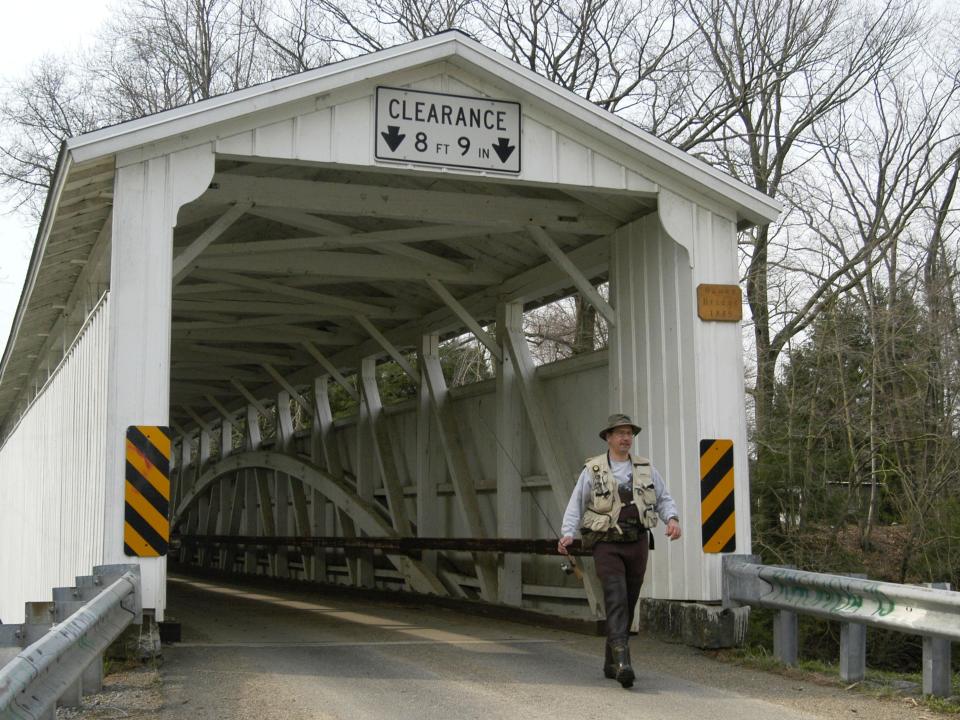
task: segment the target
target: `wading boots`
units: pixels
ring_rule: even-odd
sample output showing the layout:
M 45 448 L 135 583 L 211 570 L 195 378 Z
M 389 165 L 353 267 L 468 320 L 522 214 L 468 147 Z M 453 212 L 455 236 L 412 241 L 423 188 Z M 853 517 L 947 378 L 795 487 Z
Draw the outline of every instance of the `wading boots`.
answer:
M 606 677 L 617 680 L 625 688 L 632 687 L 635 677 L 631 664 L 628 641 L 629 637 L 630 607 L 628 609 L 628 594 L 626 577 L 621 576 L 610 576 L 602 578 L 606 616 L 607 641 L 605 651 L 604 673 Z

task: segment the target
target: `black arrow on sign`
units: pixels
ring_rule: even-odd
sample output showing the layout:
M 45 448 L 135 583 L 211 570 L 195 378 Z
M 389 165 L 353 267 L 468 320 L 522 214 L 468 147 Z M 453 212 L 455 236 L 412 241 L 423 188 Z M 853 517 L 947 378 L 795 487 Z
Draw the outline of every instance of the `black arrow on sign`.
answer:
M 499 137 L 499 144 L 491 145 L 503 163 L 505 164 L 515 149 L 515 146 L 509 145 L 509 138 Z
M 381 134 L 391 151 L 395 151 L 405 138 L 405 134 L 400 134 L 398 126 L 388 126 L 388 132 L 381 132 Z

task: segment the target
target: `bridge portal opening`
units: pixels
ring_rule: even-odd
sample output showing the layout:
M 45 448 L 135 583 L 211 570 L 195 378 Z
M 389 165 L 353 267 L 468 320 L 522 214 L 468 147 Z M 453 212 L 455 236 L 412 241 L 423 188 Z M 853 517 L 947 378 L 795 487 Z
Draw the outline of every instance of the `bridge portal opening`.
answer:
M 219 156 L 208 190 L 180 210 L 174 234 L 169 417 L 176 433 L 173 489 L 175 560 L 203 567 L 358 586 L 406 589 L 498 601 L 503 594 L 519 604 L 590 615 L 582 585 L 559 572 L 557 559 L 517 552 L 508 555 L 471 552 L 469 546 L 399 552 L 393 538 L 483 539 L 550 539 L 560 519 L 551 476 L 567 485 L 581 460 L 573 448 L 592 435 L 590 419 L 605 411 L 607 355 L 595 333 L 566 361 L 541 367 L 527 343 L 524 314 L 588 288 L 578 302 L 591 323 L 603 326 L 609 306 L 605 285 L 609 277 L 610 234 L 656 210 L 651 195 L 483 178 L 260 161 Z M 586 411 L 582 434 L 551 464 L 542 463 L 524 405 L 517 370 L 530 370 L 542 397 L 533 415 L 545 429 L 576 400 Z M 455 377 L 450 364 L 473 354 L 472 384 Z M 564 342 L 543 328 L 539 342 Z M 498 502 L 498 488 L 513 495 L 512 503 Z M 306 538 L 334 538 L 320 545 Z

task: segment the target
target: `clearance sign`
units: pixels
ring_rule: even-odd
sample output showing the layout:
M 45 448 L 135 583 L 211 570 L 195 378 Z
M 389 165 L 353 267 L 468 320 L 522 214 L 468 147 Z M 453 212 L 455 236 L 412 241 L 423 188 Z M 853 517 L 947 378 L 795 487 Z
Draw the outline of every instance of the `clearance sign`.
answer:
M 375 158 L 382 160 L 516 173 L 520 173 L 520 104 L 513 102 L 387 87 L 377 87 L 376 95 Z

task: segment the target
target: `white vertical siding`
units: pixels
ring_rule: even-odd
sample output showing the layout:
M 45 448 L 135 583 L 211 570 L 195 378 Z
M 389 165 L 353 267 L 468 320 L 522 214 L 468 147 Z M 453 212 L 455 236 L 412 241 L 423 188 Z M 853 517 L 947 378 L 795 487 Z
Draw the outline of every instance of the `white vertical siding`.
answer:
M 661 526 L 656 531 L 656 550 L 652 552 L 642 596 L 682 600 L 716 600 L 712 583 L 705 582 L 699 532 L 699 454 L 696 419 L 698 410 L 694 342 L 693 279 L 687 252 L 666 233 L 657 215 L 650 215 L 616 231 L 611 246 L 611 298 L 618 315 L 617 327 L 610 332 L 610 410 L 629 413 L 643 429 L 636 442 L 638 453 L 649 457 L 667 481 L 667 486 L 677 503 L 684 534 L 680 541 L 670 542 L 663 537 Z
M 683 245 L 690 252 L 692 281 L 687 296 L 691 304 L 688 316 L 692 319 L 693 355 L 695 362 L 695 415 L 689 415 L 688 436 L 697 440 L 696 453 L 699 457 L 699 439 L 732 439 L 734 444 L 734 480 L 736 527 L 736 553 L 749 553 L 751 549 L 747 439 L 741 327 L 739 323 L 700 320 L 696 313 L 696 288 L 700 283 L 737 285 L 739 280 L 737 238 L 734 220 L 689 198 L 683 198 L 668 191 L 662 191 L 659 200 L 661 217 L 667 235 Z M 704 599 L 719 599 L 721 592 L 721 554 L 701 552 L 701 579 L 704 589 Z M 695 523 L 687 530 L 696 534 L 697 543 L 702 546 L 699 496 L 696 503 Z
M 107 355 L 109 307 L 105 296 L 71 350 L 0 450 L 0 619 L 6 623 L 23 622 L 23 602 L 49 600 L 53 586 L 71 586 L 76 575 L 87 574 L 103 560 L 103 519 L 107 381 L 108 377 Z
M 752 549 L 750 518 L 750 497 L 742 335 L 740 322 L 707 322 L 696 320 L 695 325 L 695 342 L 697 362 L 698 430 L 700 438 L 732 439 L 734 443 L 734 480 L 736 527 L 736 553 L 750 553 Z M 702 208 L 697 208 L 695 242 L 698 261 L 694 269 L 694 288 L 701 283 L 737 285 L 739 280 L 736 229 L 732 221 Z M 721 555 L 708 555 L 710 577 L 715 579 L 718 596 Z
M 634 414 L 644 430 L 638 438 L 637 447 L 661 470 L 679 507 L 684 537 L 675 543 L 661 538 L 651 560 L 643 595 L 683 600 L 716 600 L 720 598 L 721 556 L 702 552 L 699 474 L 699 441 L 704 438 L 725 438 L 734 440 L 737 552 L 750 552 L 749 497 L 741 337 L 738 323 L 701 322 L 696 311 L 696 286 L 701 283 L 737 283 L 737 251 L 735 226 L 733 220 L 672 193 L 661 191 L 659 212 L 618 230 L 613 239 L 611 258 L 611 298 L 620 318 L 611 336 L 611 408 Z
M 376 166 L 434 172 L 436 168 L 380 162 L 375 159 L 373 118 L 375 105 L 374 85 L 333 93 L 305 112 L 302 106 L 291 109 L 289 118 L 279 120 L 274 112 L 267 123 L 257 126 L 256 119 L 248 120 L 249 125 L 238 131 L 236 123 L 223 127 L 215 142 L 215 151 L 219 154 L 342 164 L 356 166 Z M 639 191 L 652 194 L 657 186 L 642 175 L 641 168 L 628 166 L 616 159 L 618 151 L 597 144 L 595 138 L 588 138 L 564 125 L 557 117 L 526 102 L 521 123 L 521 171 L 517 180 Z M 398 74 L 383 83 L 391 86 L 514 100 L 502 89 L 467 74 L 453 74 L 446 63 Z M 446 168 L 445 173 L 478 176 L 478 171 Z

